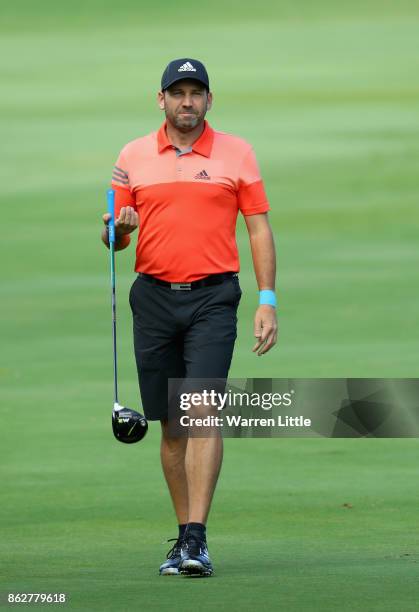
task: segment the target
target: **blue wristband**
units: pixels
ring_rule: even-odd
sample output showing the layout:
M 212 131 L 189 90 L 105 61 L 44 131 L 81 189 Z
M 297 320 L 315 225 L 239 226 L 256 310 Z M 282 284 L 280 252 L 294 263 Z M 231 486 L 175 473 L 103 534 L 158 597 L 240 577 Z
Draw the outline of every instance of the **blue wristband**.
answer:
M 275 307 L 277 306 L 277 302 L 275 292 L 272 290 L 261 290 L 259 293 L 259 305 L 269 305 Z

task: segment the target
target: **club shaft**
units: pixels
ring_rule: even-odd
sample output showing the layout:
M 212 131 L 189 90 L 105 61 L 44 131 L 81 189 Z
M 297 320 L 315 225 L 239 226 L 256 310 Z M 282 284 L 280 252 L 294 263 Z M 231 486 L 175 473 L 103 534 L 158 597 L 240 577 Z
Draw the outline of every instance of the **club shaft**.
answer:
M 111 277 L 111 291 L 112 313 L 112 329 L 113 351 L 113 367 L 114 389 L 114 403 L 118 404 L 118 389 L 117 366 L 117 350 L 116 327 L 116 293 L 115 270 L 115 249 L 114 244 L 112 241 L 110 244 L 110 255 Z
M 110 213 L 111 217 L 108 225 L 108 229 L 110 252 L 110 265 L 111 287 L 112 320 L 113 359 L 114 396 L 114 405 L 118 403 L 118 390 L 117 367 L 117 351 L 116 328 L 116 297 L 115 252 L 115 192 L 113 189 L 109 189 L 107 193 L 108 212 Z

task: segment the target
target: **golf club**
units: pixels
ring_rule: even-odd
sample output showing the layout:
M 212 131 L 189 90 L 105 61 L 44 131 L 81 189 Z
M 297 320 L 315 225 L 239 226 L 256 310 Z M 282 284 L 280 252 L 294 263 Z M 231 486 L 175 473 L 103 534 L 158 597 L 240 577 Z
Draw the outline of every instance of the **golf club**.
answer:
M 114 216 L 115 204 L 115 190 L 109 189 L 107 193 L 108 212 L 111 216 L 108 224 L 109 232 L 110 259 L 111 281 L 112 311 L 113 362 L 114 394 L 114 400 L 112 416 L 112 426 L 114 437 L 121 442 L 129 444 L 140 441 L 146 435 L 148 428 L 147 420 L 143 415 L 129 408 L 120 405 L 118 399 L 117 359 L 116 324 L 116 303 L 115 260 L 115 220 Z

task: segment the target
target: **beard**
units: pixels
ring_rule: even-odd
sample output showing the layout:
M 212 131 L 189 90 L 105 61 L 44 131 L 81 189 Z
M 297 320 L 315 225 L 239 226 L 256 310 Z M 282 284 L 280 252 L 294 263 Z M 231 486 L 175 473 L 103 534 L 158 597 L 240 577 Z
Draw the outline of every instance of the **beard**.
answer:
M 166 112 L 166 117 L 178 130 L 186 133 L 196 128 L 203 120 L 205 115 L 197 115 L 196 113 L 192 113 L 188 115 L 173 114 L 169 115 Z

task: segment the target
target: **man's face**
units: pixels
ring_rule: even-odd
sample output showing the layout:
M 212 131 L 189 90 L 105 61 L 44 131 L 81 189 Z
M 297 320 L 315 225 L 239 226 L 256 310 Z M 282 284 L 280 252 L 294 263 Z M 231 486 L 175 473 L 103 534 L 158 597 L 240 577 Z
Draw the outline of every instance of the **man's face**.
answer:
M 197 81 L 189 79 L 185 79 L 177 82 L 163 92 L 159 92 L 158 97 L 159 107 L 165 111 L 166 119 L 181 132 L 189 132 L 200 124 L 204 119 L 207 111 L 211 108 L 212 100 L 212 94 L 207 92 L 206 88 Z

